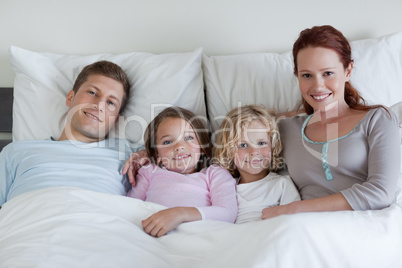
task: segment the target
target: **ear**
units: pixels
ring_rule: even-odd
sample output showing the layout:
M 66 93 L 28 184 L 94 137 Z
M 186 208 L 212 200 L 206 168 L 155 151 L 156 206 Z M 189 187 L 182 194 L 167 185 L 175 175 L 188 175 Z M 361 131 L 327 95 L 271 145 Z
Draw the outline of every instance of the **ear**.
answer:
M 71 103 L 73 99 L 75 94 L 73 90 L 72 91 L 71 89 L 67 95 L 66 100 L 66 106 L 70 107 L 71 105 Z
M 353 62 L 351 62 L 348 67 L 347 67 L 345 71 L 346 71 L 346 78 L 347 80 L 345 81 L 350 81 L 351 76 L 352 74 L 353 66 Z

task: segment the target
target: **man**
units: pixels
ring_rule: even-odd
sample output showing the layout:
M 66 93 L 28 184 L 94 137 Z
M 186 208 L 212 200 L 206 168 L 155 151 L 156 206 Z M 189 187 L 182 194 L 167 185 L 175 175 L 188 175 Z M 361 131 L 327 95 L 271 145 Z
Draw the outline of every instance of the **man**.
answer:
M 9 200 L 21 194 L 35 190 L 49 187 L 64 186 L 79 187 L 90 190 L 107 193 L 125 195 L 128 185 L 121 172 L 124 162 L 132 151 L 125 147 L 123 141 L 104 139 L 117 121 L 119 116 L 126 106 L 129 95 L 130 85 L 127 77 L 123 70 L 116 64 L 106 61 L 100 61 L 85 67 L 78 76 L 72 89 L 67 95 L 66 104 L 69 108 L 66 123 L 61 136 L 56 140 L 51 137 L 47 140 L 25 141 L 14 142 L 5 147 L 0 154 L 0 207 Z

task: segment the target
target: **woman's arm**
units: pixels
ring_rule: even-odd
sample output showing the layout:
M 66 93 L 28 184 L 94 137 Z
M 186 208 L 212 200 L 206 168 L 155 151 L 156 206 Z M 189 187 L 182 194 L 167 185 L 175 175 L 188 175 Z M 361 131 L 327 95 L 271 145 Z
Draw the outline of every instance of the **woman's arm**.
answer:
M 352 208 L 349 204 L 345 198 L 340 192 L 336 194 L 323 197 L 306 200 L 296 201 L 286 205 L 271 207 L 263 209 L 262 214 L 262 219 L 267 219 L 282 215 L 286 215 L 304 212 L 316 212 L 333 211 L 337 211 L 352 210 Z
M 262 218 L 269 218 L 284 214 L 290 214 L 299 212 L 351 210 L 360 210 L 381 209 L 390 205 L 394 200 L 400 165 L 400 140 L 395 119 L 391 119 L 386 111 L 380 108 L 370 120 L 362 126 L 364 132 L 359 139 L 363 139 L 367 136 L 367 140 L 361 140 L 358 142 L 367 144 L 367 151 L 355 153 L 365 154 L 361 157 L 367 159 L 367 171 L 361 171 L 366 177 L 366 181 L 362 183 L 355 183 L 336 194 L 320 198 L 316 198 L 292 203 L 286 206 L 266 209 Z M 298 171 L 294 167 L 302 167 L 307 165 L 295 165 L 296 161 L 302 161 L 304 158 L 299 154 L 294 154 L 292 150 L 301 150 L 305 147 L 300 145 L 296 142 L 291 142 L 296 135 L 288 134 L 299 132 L 299 122 L 288 123 L 292 121 L 284 120 L 282 124 L 281 132 L 284 138 L 284 149 L 285 150 L 290 171 L 293 163 L 293 172 L 296 176 Z M 354 157 L 350 154 L 342 158 L 343 162 L 348 157 Z M 301 176 L 309 176 L 306 172 Z M 318 182 L 312 181 L 308 183 L 316 183 Z
M 399 176 L 401 160 L 399 127 L 396 116 L 390 110 L 391 118 L 386 110 L 382 108 L 377 108 L 370 119 L 366 127 L 368 136 L 367 139 L 368 148 L 367 159 L 367 180 L 361 184 L 355 184 L 351 187 L 341 191 L 351 206 L 355 210 L 367 210 L 382 209 L 387 207 L 395 201 L 395 197 Z

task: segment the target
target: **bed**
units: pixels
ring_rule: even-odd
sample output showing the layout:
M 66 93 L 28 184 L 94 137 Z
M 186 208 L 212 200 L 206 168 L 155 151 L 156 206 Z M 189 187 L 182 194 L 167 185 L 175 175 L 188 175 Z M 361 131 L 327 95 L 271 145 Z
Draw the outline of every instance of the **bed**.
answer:
M 130 198 L 68 187 L 47 188 L 23 194 L 5 203 L 0 212 L 0 267 L 402 267 L 402 173 L 400 173 L 396 202 L 383 210 L 306 213 L 278 217 L 268 220 L 241 224 L 207 221 L 184 223 L 164 237 L 154 238 L 143 232 L 140 221 L 165 207 L 159 205 Z M 292 73 L 292 53 L 256 53 L 216 56 L 206 55 L 201 47 L 191 52 L 160 54 L 133 52 L 122 54 L 103 53 L 90 55 L 72 55 L 36 52 L 13 46 L 10 50 L 10 61 L 15 73 L 12 127 L 13 140 L 42 139 L 60 135 L 67 111 L 65 97 L 77 75 L 83 66 L 100 59 L 110 60 L 122 66 L 133 83 L 128 107 L 110 136 L 127 139 L 134 150 L 143 145 L 142 134 L 147 123 L 163 108 L 170 105 L 181 106 L 209 119 L 213 139 L 223 117 L 229 109 L 246 104 L 260 104 L 279 113 L 296 109 L 300 100 L 297 82 Z M 388 105 L 402 120 L 402 32 L 376 38 L 352 41 L 352 47 L 355 64 L 352 83 L 368 102 Z

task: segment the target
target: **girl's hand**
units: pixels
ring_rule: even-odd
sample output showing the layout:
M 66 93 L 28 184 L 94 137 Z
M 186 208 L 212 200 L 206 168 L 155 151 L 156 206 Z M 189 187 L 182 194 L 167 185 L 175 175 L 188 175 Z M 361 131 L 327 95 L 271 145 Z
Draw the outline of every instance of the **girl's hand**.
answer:
M 201 220 L 201 215 L 197 209 L 193 207 L 175 207 L 160 211 L 152 215 L 148 218 L 142 221 L 142 224 L 145 232 L 155 237 L 159 237 L 165 235 L 170 231 L 176 228 L 181 223 L 190 221 Z
M 123 171 L 123 175 L 127 174 L 129 179 L 130 184 L 134 187 L 136 183 L 135 181 L 135 177 L 138 171 L 141 167 L 142 166 L 149 163 L 150 161 L 146 152 L 146 150 L 142 150 L 131 154 L 130 158 L 127 160 L 124 166 Z

